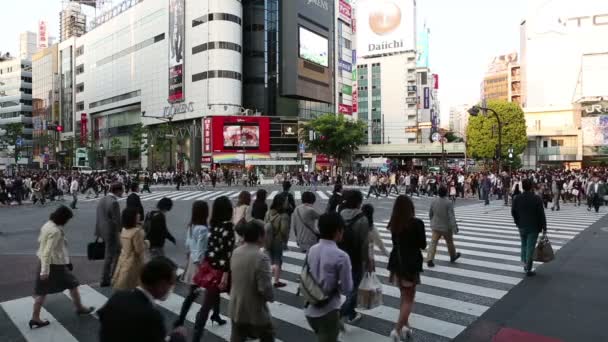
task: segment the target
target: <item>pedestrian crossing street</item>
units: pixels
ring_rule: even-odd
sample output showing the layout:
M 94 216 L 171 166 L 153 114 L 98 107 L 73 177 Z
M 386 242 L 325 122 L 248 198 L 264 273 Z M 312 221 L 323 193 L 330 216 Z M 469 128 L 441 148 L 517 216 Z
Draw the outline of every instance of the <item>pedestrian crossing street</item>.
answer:
M 532 281 L 544 277 L 542 269 L 536 278 L 524 279 L 519 253 L 519 236 L 510 214 L 510 208 L 494 204 L 489 206 L 477 205 L 457 207 L 456 214 L 460 231 L 455 237 L 456 249 L 463 254 L 456 264 L 451 264 L 443 240 L 439 245 L 434 268 L 425 268 L 421 278 L 421 285 L 417 286 L 416 302 L 410 321 L 415 330 L 415 341 L 449 341 L 454 338 L 522 281 Z M 36 330 L 29 330 L 27 323 L 31 314 L 32 299 L 28 297 L 0 303 L 0 322 L 7 317 L 9 322 L 7 332 L 0 332 L 0 336 L 9 336 L 8 341 L 53 342 L 97 341 L 98 322 L 94 316 L 76 317 L 67 293 L 49 296 L 41 317 L 52 322 L 50 326 Z M 285 252 L 282 277 L 288 285 L 284 289 L 275 290 L 275 302 L 269 305 L 275 324 L 278 341 L 316 341 L 302 311 L 302 299 L 295 296 L 298 277 L 305 255 L 299 251 L 294 241 L 289 241 L 289 250 Z M 347 330 L 339 340 L 351 342 L 390 341 L 388 336 L 398 316 L 399 304 L 399 289 L 388 282 L 389 273 L 386 269 L 388 258 L 375 249 L 376 272 L 383 283 L 383 306 L 370 310 L 360 310 L 364 318 L 354 325 L 347 326 Z M 589 213 L 584 207 L 563 206 L 560 212 L 547 211 L 548 235 L 559 259 L 559 249 L 606 214 Z M 181 283 L 168 300 L 159 304 L 169 324 L 176 318 L 189 288 Z M 111 294 L 111 289 L 84 284 L 80 288 L 84 303 L 100 308 Z M 203 341 L 229 341 L 230 323 L 224 326 L 212 326 L 209 321 Z M 390 233 L 386 227 L 388 218 L 375 223 L 388 250 L 392 248 Z M 187 330 L 191 331 L 195 316 L 200 306 L 195 303 L 187 316 Z M 416 215 L 424 220 L 430 240 L 428 213 L 420 211 Z M 225 316 L 229 295 L 224 294 L 222 300 L 222 311 Z

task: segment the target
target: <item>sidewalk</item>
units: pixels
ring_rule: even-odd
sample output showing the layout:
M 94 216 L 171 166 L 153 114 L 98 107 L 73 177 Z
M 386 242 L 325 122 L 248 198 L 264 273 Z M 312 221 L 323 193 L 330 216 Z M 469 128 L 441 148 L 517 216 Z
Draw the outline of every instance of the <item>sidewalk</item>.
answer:
M 604 341 L 608 340 L 608 333 L 605 326 L 608 309 L 608 248 L 608 215 L 587 229 L 558 252 L 554 261 L 538 268 L 536 276 L 524 280 L 464 331 L 453 341 L 460 342 L 579 342 Z M 605 214 L 607 207 L 602 207 L 600 214 Z

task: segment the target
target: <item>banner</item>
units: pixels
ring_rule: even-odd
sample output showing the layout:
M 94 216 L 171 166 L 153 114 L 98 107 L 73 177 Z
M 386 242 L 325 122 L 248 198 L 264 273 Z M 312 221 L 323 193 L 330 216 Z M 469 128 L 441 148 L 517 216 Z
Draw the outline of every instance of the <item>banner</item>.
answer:
M 354 90 L 352 93 L 352 112 L 354 113 L 358 113 L 358 92 L 356 86 Z
M 424 96 L 423 103 L 424 109 L 429 109 L 430 107 L 430 88 L 428 87 L 424 87 Z
M 350 4 L 343 0 L 339 0 L 339 19 L 343 21 L 348 24 L 351 22 L 352 18 L 352 8 Z
M 203 152 L 207 153 L 211 153 L 212 151 L 212 143 L 211 145 L 212 138 L 211 129 L 212 123 L 211 118 L 205 118 L 203 121 Z
M 433 74 L 432 77 L 433 75 L 434 83 L 434 89 L 437 90 L 439 89 L 439 78 L 438 74 Z
M 352 106 L 344 104 L 339 104 L 339 113 L 341 114 L 352 115 Z
M 48 47 L 47 25 L 46 21 L 40 20 L 38 23 L 38 47 L 39 49 L 43 49 Z
M 80 141 L 81 145 L 86 146 L 88 133 L 88 123 L 87 114 L 85 113 L 81 113 L 81 120 L 80 137 Z
M 352 86 L 347 85 L 343 84 L 342 87 L 342 93 L 347 95 L 351 95 L 351 97 L 353 93 Z
M 340 70 L 350 72 L 352 72 L 352 65 L 349 63 L 340 59 L 339 62 L 339 66 Z
M 183 80 L 185 47 L 185 0 L 170 0 L 169 3 L 169 64 L 169 94 L 168 101 L 171 103 L 183 101 L 185 99 L 184 88 L 185 81 Z

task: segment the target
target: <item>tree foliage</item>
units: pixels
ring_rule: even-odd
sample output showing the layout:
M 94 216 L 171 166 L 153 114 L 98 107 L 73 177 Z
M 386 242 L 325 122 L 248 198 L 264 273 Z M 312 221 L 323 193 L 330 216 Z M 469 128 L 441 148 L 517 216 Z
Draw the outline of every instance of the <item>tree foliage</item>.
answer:
M 450 131 L 447 131 L 445 135 L 445 139 L 446 139 L 448 143 L 460 142 L 464 142 L 464 140 L 461 136 L 454 132 Z
M 503 124 L 502 135 L 502 145 L 501 154 L 504 160 L 507 158 L 509 148 L 513 148 L 514 154 L 517 155 L 522 154 L 527 144 L 526 125 L 523 111 L 518 104 L 504 101 L 494 100 L 489 100 L 487 106 L 497 112 Z M 477 116 L 470 116 L 467 131 L 467 149 L 468 155 L 474 158 L 485 159 L 490 159 L 495 157 L 495 153 L 498 145 L 498 124 L 494 115 L 489 111 L 486 117 L 481 113 Z
M 130 139 L 131 145 L 130 147 L 134 155 L 138 157 L 142 155 L 141 154 L 146 152 L 148 148 L 148 144 L 145 144 L 145 138 L 148 134 L 148 128 L 141 123 L 138 123 L 131 133 L 131 137 Z
M 16 146 L 16 142 L 19 137 L 23 134 L 23 130 L 24 126 L 22 123 L 10 123 L 1 128 L 6 132 L 2 135 L 0 135 L 0 141 L 5 145 L 14 146 L 14 153 L 15 163 L 17 163 L 19 158 L 19 154 L 21 149 L 21 147 Z
M 122 144 L 121 140 L 117 137 L 114 137 L 110 142 L 110 151 L 112 155 L 116 156 L 120 154 L 122 148 Z
M 308 148 L 308 150 L 333 157 L 339 161 L 351 156 L 358 148 L 358 146 L 365 142 L 365 136 L 366 124 L 360 121 L 346 119 L 343 115 L 325 114 L 314 119 L 302 126 L 301 133 L 301 140 L 305 141 Z M 309 131 L 315 132 L 315 137 L 311 139 Z

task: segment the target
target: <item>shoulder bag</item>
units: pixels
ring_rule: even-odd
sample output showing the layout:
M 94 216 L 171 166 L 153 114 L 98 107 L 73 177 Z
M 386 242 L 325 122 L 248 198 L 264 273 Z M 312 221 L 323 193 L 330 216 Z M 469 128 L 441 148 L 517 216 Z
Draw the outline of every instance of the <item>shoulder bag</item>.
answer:
M 316 238 L 319 239 L 319 234 L 315 232 L 313 228 L 308 225 L 304 220 L 301 215 L 300 210 L 296 209 L 296 212 L 298 217 L 302 223 L 307 229 L 311 231 Z
M 321 286 L 314 277 L 311 272 L 308 263 L 308 253 L 305 258 L 304 264 L 300 274 L 300 284 L 299 288 L 300 292 L 303 296 L 307 305 L 312 305 L 315 307 L 320 308 L 327 305 L 337 291 L 337 289 L 333 291 L 329 295 L 324 292 Z

